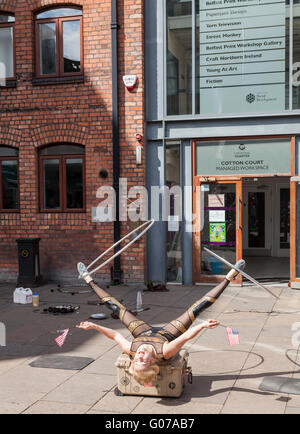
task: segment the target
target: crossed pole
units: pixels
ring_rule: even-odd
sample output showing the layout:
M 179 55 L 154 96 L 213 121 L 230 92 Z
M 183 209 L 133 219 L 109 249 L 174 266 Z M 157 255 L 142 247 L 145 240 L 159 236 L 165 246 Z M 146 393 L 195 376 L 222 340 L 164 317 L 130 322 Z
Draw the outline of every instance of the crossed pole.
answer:
M 202 248 L 211 255 L 218 259 L 231 268 L 235 269 L 237 271 L 257 286 L 261 288 L 269 293 L 274 297 L 277 299 L 279 299 L 280 298 L 276 295 L 270 290 L 264 286 L 262 285 L 257 281 L 238 267 L 232 264 L 228 261 L 205 247 Z

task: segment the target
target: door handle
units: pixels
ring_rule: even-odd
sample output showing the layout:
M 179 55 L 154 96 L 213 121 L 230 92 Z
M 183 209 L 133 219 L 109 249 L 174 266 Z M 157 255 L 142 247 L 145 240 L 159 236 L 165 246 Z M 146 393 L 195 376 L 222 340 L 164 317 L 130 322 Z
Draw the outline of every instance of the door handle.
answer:
M 240 222 L 240 198 L 238 195 L 237 206 L 237 223 L 238 229 L 241 229 Z

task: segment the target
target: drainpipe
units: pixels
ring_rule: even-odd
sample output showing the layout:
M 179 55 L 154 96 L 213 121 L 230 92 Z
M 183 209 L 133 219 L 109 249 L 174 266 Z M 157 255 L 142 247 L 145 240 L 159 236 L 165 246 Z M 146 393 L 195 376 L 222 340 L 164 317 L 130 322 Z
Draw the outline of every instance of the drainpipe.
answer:
M 114 243 L 116 243 L 120 238 L 119 202 L 119 183 L 120 171 L 119 148 L 119 125 L 118 102 L 118 49 L 117 51 L 118 43 L 118 32 L 119 26 L 117 22 L 117 0 L 111 0 L 111 25 L 112 47 L 112 115 L 113 149 L 113 187 L 116 194 L 116 217 L 114 223 Z M 111 270 L 111 279 L 113 284 L 119 284 L 121 280 L 120 255 L 114 259 L 114 264 Z M 115 246 L 115 254 L 120 248 L 120 246 Z

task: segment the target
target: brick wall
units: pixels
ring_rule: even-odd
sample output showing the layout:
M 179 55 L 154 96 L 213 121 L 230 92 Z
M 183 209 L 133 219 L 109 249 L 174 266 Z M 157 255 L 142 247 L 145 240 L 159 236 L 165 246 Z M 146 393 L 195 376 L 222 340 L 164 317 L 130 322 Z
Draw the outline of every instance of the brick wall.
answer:
M 59 281 L 77 279 L 76 265 L 78 261 L 89 262 L 113 243 L 113 223 L 92 223 L 91 208 L 97 206 L 100 200 L 96 198 L 97 189 L 103 185 L 112 184 L 112 111 L 111 44 L 111 5 L 109 0 L 56 1 L 52 0 L 0 0 L 0 10 L 15 13 L 16 63 L 16 88 L 0 88 L 0 145 L 9 145 L 19 149 L 19 171 L 20 213 L 0 213 L 0 278 L 7 280 L 15 279 L 18 273 L 17 238 L 40 237 L 41 272 L 44 277 Z M 143 0 L 128 1 L 120 0 L 119 4 L 119 104 L 120 126 L 120 159 L 121 177 L 128 178 L 128 187 L 136 184 L 145 185 L 145 165 L 137 166 L 135 162 L 136 133 L 144 134 L 143 6 Z M 40 7 L 59 5 L 79 5 L 83 7 L 84 82 L 61 84 L 34 85 L 32 81 L 34 77 L 34 38 L 33 15 Z M 86 171 L 86 213 L 40 213 L 39 208 L 39 191 L 37 157 L 40 147 L 59 142 L 85 145 Z M 142 282 L 145 277 L 145 239 L 139 241 L 120 258 L 124 282 Z M 127 92 L 122 83 L 123 74 L 137 74 L 139 86 L 132 92 Z M 98 274 L 99 278 L 109 282 L 111 263 Z M 104 180 L 98 176 L 101 169 L 108 170 L 108 178 Z M 127 233 L 131 226 L 126 222 L 122 222 L 122 234 Z

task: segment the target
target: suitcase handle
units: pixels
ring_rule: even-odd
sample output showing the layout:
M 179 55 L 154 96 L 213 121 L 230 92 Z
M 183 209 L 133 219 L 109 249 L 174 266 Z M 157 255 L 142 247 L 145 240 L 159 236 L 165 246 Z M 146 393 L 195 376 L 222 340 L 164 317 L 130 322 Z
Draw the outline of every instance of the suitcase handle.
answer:
M 192 369 L 191 367 L 187 367 L 186 369 L 186 373 L 187 377 L 189 383 L 192 384 L 193 380 Z

